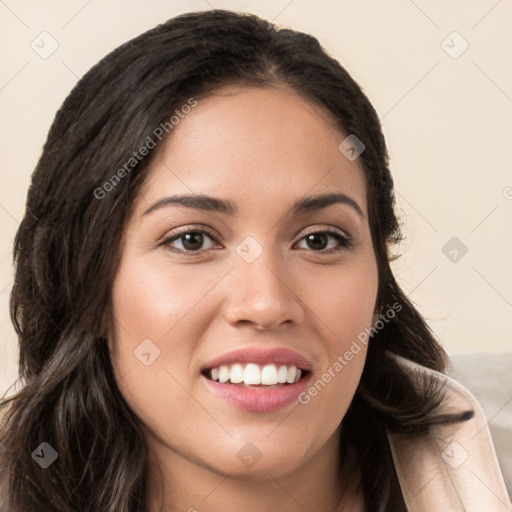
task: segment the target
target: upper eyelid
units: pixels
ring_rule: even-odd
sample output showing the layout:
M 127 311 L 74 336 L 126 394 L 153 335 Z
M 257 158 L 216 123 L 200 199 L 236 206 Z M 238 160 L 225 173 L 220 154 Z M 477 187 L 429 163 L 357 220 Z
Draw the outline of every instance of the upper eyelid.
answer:
M 347 238 L 351 239 L 352 237 L 346 230 L 332 226 L 325 225 L 321 226 L 306 228 L 307 230 L 304 234 L 303 236 L 306 236 L 308 234 L 327 231 L 333 231 L 346 237 Z
M 178 239 L 185 234 L 192 232 L 200 232 L 204 233 L 212 238 L 217 238 L 217 235 L 211 230 L 203 226 L 199 227 L 195 227 L 193 226 L 186 226 L 182 228 L 177 228 L 178 230 L 177 232 L 173 232 L 167 233 L 161 237 L 160 241 L 163 242 L 167 241 L 170 239 Z

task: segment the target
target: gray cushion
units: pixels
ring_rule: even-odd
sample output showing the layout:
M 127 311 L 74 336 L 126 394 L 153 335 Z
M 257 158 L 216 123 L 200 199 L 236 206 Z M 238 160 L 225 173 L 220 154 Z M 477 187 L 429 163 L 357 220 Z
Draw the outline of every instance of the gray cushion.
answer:
M 456 380 L 470 391 L 479 402 L 486 416 L 500 466 L 509 495 L 512 495 L 512 352 L 508 353 L 466 353 L 450 354 L 451 368 L 448 369 L 447 374 Z

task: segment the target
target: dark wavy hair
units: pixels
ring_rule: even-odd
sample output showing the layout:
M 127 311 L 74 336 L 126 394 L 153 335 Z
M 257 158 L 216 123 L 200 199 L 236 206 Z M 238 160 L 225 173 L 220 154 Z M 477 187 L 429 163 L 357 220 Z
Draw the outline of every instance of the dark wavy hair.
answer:
M 365 173 L 370 228 L 378 269 L 379 288 L 376 306 L 383 310 L 398 302 L 403 308 L 369 341 L 367 357 L 360 384 L 342 424 L 340 457 L 350 451 L 355 457 L 367 510 L 393 512 L 406 510 L 385 431 L 421 436 L 434 424 L 461 421 L 464 415 L 444 416 L 439 411 L 444 391 L 431 380 L 416 388 L 409 373 L 392 357 L 393 353 L 432 369 L 444 371 L 447 357 L 425 321 L 399 287 L 390 268 L 391 247 L 402 238 L 394 209 L 393 183 L 389 168 L 387 151 L 378 116 L 362 90 L 342 66 L 325 51 L 313 36 L 288 29 L 282 29 L 253 15 L 220 10 L 182 14 L 133 39 L 111 52 L 81 78 L 56 114 L 31 182 L 24 217 L 17 232 L 14 245 L 15 279 L 11 295 L 11 315 L 19 340 L 19 389 L 1 404 L 2 420 L 0 432 L 0 507 L 3 512 L 53 511 L 138 512 L 146 511 L 147 452 L 139 421 L 118 390 L 109 355 L 107 337 L 112 320 L 111 299 L 112 283 L 120 254 L 120 242 L 130 208 L 155 152 L 139 160 L 120 182 L 112 184 L 108 196 L 99 199 L 97 193 L 161 125 L 191 97 L 200 98 L 225 85 L 285 86 L 330 112 L 343 134 L 355 134 L 366 146 L 359 158 Z M 44 441 L 58 451 L 58 461 L 43 471 L 30 455 Z

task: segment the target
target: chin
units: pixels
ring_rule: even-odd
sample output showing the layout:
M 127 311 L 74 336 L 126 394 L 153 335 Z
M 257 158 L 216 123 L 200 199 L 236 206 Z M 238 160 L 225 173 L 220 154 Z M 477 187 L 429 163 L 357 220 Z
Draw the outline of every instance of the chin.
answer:
M 227 475 L 231 478 L 243 480 L 268 480 L 281 477 L 291 473 L 302 466 L 304 459 L 297 454 L 293 447 L 275 450 L 271 451 L 267 449 L 257 451 L 252 445 L 245 445 L 242 449 L 238 451 L 234 455 L 224 453 L 222 457 L 217 457 L 212 461 L 215 465 L 212 469 L 219 473 Z

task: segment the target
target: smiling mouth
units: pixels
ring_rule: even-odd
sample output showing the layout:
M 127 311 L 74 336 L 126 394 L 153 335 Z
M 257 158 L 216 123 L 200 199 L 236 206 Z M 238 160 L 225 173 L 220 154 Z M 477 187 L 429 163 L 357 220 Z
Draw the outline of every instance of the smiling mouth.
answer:
M 223 384 L 234 385 L 239 387 L 256 388 L 276 388 L 285 387 L 298 382 L 303 379 L 307 378 L 309 371 L 291 364 L 286 365 L 282 364 L 269 364 L 263 365 L 252 363 L 237 363 L 208 369 L 202 371 L 203 376 L 210 380 Z

